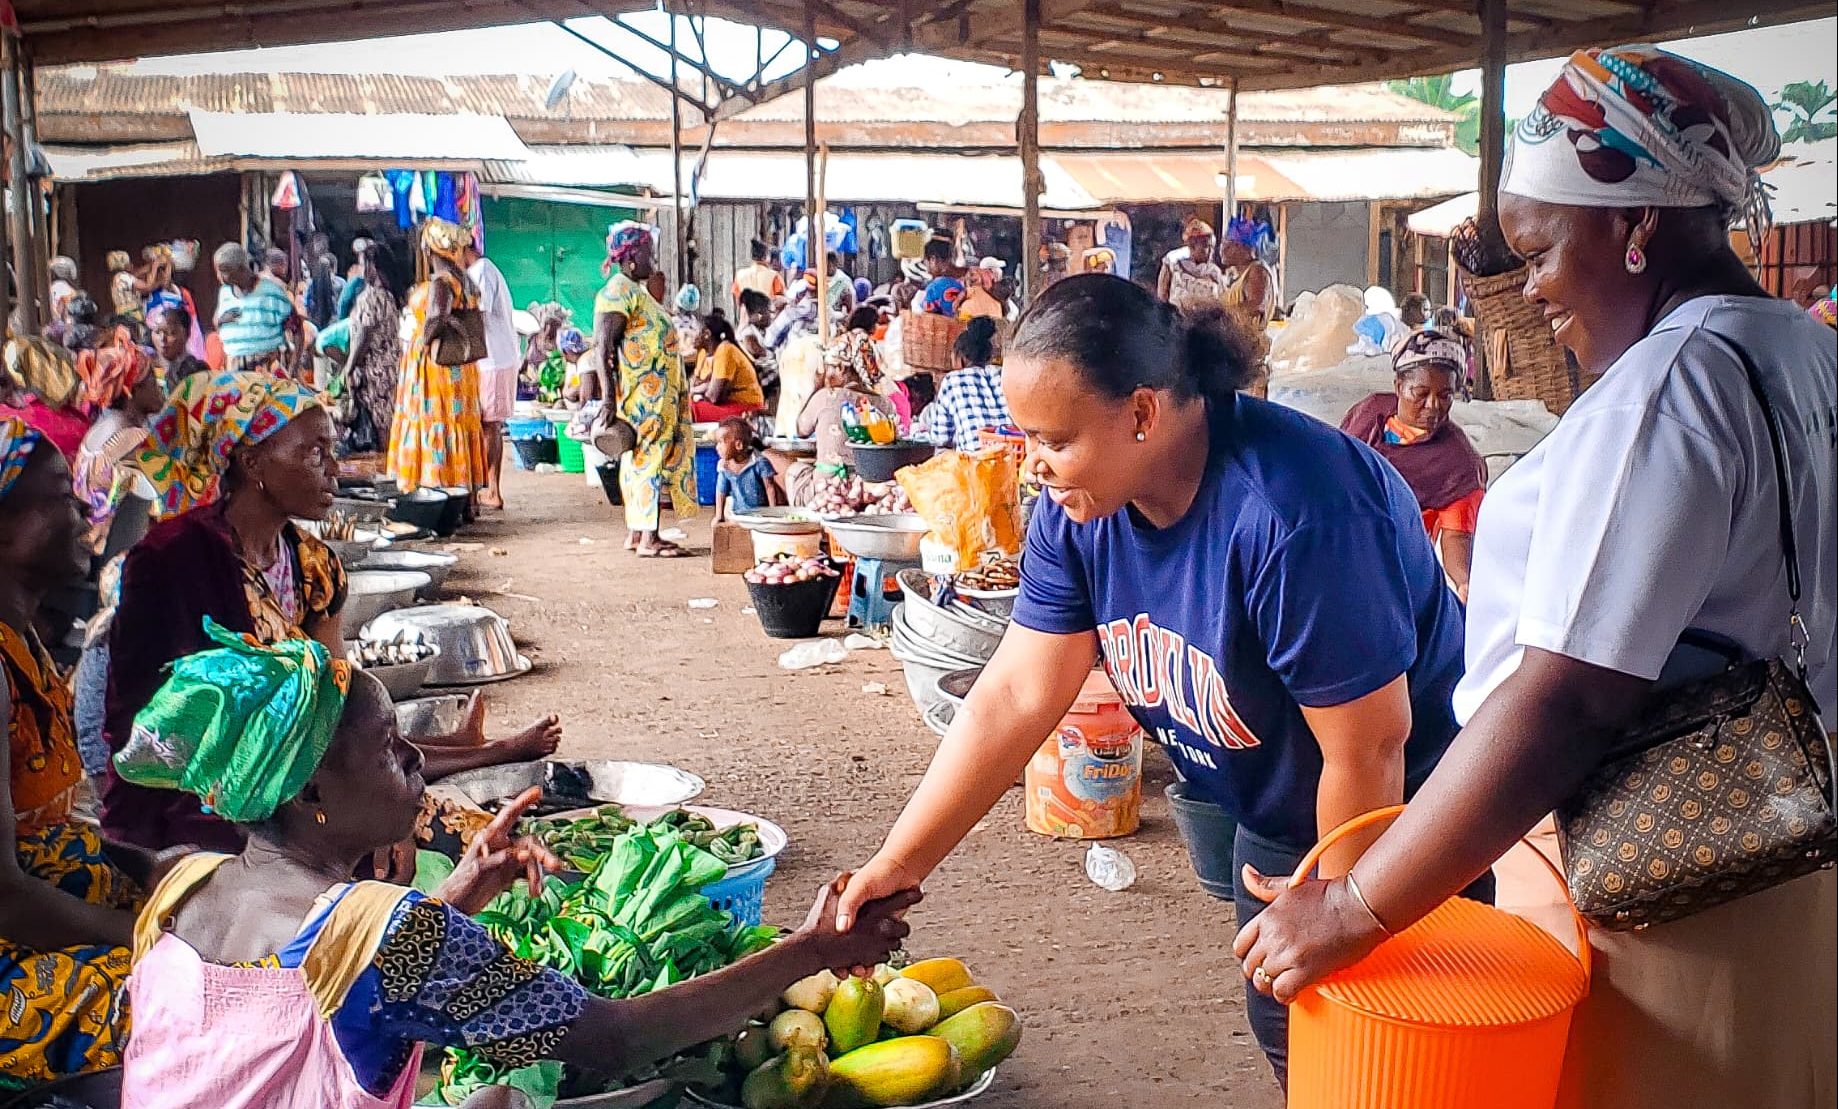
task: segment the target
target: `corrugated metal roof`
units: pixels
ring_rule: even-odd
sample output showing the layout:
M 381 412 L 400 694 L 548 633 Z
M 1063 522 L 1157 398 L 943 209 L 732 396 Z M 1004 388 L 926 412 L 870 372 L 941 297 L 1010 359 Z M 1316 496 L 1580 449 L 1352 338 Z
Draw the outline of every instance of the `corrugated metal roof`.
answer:
M 1017 157 L 922 153 L 909 154 L 831 153 L 828 160 L 825 192 L 828 202 L 889 203 L 921 203 L 1019 209 L 1022 195 L 1021 162 Z M 698 194 L 705 199 L 768 200 L 803 200 L 806 195 L 805 163 L 801 153 L 718 151 L 712 155 Z M 1042 208 L 1062 210 L 1091 210 L 1104 207 L 1051 159 L 1041 159 L 1046 188 L 1041 200 Z M 637 156 L 648 171 L 650 188 L 667 195 L 673 190 L 669 151 L 641 151 Z M 685 182 L 691 156 L 685 155 Z
M 367 114 L 286 112 L 266 113 L 225 113 L 193 109 L 188 115 L 199 151 L 205 157 L 222 156 L 276 159 L 363 159 L 394 163 L 444 161 L 523 160 L 529 152 L 503 117 L 483 115 Z
M 100 147 L 68 147 L 49 145 L 42 147 L 50 164 L 53 179 L 60 181 L 99 181 L 142 176 L 171 176 L 220 172 L 233 168 L 233 159 L 202 158 L 194 141 Z
M 568 146 L 527 147 L 527 157 L 519 161 L 489 161 L 481 177 L 484 181 L 502 184 L 587 187 L 644 186 L 651 182 L 651 170 L 628 145 Z
M 1237 194 L 1242 200 L 1283 201 L 1386 200 L 1446 195 L 1472 188 L 1478 176 L 1478 159 L 1447 148 L 1379 148 L 1343 151 L 1240 151 L 1237 169 Z M 1102 155 L 1056 154 L 1050 157 L 1096 198 L 1109 203 L 1159 201 L 1222 200 L 1227 157 L 1222 153 L 1151 153 Z

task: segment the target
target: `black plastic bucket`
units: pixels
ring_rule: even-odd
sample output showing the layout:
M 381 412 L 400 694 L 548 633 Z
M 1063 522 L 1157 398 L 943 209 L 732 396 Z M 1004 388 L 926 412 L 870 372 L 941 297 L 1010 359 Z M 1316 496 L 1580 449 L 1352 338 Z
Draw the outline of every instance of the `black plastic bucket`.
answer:
M 619 479 L 619 461 L 615 459 L 597 464 L 596 471 L 603 491 L 610 506 L 622 506 L 623 502 Z
M 532 471 L 537 465 L 546 464 L 555 465 L 558 461 L 558 449 L 556 441 L 552 438 L 518 438 L 510 440 L 516 453 L 519 468 Z
M 1220 806 L 1190 795 L 1190 783 L 1174 781 L 1164 789 L 1175 824 L 1188 851 L 1191 864 L 1202 888 L 1213 897 L 1229 900 L 1233 898 L 1235 819 Z
M 772 638 L 787 639 L 809 639 L 819 634 L 822 621 L 827 616 L 841 577 L 825 575 L 809 581 L 780 585 L 746 582 L 749 593 L 765 634 Z

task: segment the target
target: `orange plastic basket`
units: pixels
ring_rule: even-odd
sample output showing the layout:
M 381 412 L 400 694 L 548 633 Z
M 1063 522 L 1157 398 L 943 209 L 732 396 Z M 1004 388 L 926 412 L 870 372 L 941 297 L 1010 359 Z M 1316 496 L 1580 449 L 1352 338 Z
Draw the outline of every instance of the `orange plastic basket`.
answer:
M 1555 1105 L 1572 1012 L 1587 992 L 1591 970 L 1586 924 L 1571 904 L 1579 947 L 1576 956 L 1534 923 L 1490 906 L 1458 898 L 1447 902 L 1355 964 L 1306 989 L 1290 1008 L 1289 1109 L 1549 1109 Z M 1327 835 L 1295 870 L 1292 886 L 1311 872 L 1321 854 L 1340 838 L 1404 811 L 1398 805 L 1356 817 Z M 1569 897 L 1564 877 L 1534 848 L 1539 859 Z

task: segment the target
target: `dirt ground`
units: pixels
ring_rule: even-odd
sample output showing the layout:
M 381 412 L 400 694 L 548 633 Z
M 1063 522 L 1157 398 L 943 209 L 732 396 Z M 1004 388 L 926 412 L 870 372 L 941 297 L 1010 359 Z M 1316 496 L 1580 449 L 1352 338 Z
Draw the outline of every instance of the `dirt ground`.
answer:
M 885 651 L 859 651 L 841 665 L 793 674 L 775 665 L 786 644 L 766 638 L 749 613 L 743 579 L 709 572 L 707 514 L 684 525 L 697 558 L 642 561 L 622 550 L 622 520 L 580 475 L 507 474 L 509 508 L 460 534 L 462 560 L 449 587 L 502 613 L 537 669 L 524 679 L 489 688 L 491 720 L 498 729 L 553 710 L 565 721 L 562 756 L 621 758 L 675 763 L 707 780 L 706 803 L 758 813 L 783 825 L 791 841 L 767 890 L 766 922 L 794 926 L 823 880 L 868 858 L 922 773 L 935 743 L 906 695 L 898 664 Z M 1278 1106 L 1283 1102 L 1245 1023 L 1231 907 L 1199 891 L 1161 793 L 1172 776 L 1167 762 L 1153 749 L 1146 761 L 1142 831 L 1118 842 L 1139 870 L 1135 887 L 1113 895 L 1084 878 L 1081 845 L 1048 840 L 1024 829 L 1020 789 L 1013 789 L 928 883 L 908 947 L 918 956 L 959 956 L 1024 1017 L 1025 1039 L 980 1105 L 992 1109 L 1086 1109 Z M 691 610 L 690 598 L 716 598 L 713 610 Z M 870 681 L 887 685 L 889 696 L 862 693 Z

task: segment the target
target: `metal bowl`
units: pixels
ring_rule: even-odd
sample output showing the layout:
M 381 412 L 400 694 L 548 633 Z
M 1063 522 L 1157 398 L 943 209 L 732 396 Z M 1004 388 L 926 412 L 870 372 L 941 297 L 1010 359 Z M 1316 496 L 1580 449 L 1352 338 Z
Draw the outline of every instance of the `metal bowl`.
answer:
M 427 574 L 431 580 L 430 585 L 418 594 L 424 599 L 432 599 L 442 586 L 458 560 L 458 556 L 452 553 L 403 550 L 378 550 L 370 553 L 364 564 L 366 570 L 412 571 Z
M 819 534 L 824 524 L 818 516 L 807 509 L 788 506 L 771 506 L 731 515 L 733 522 L 746 529 L 758 533 L 781 535 Z
M 767 819 L 740 811 L 693 804 L 621 805 L 625 817 L 644 825 L 680 808 L 704 817 L 720 832 L 739 824 L 751 824 L 757 827 L 762 853 L 759 857 L 729 868 L 727 878 L 743 876 L 763 868 L 788 846 L 788 837 L 782 827 Z M 592 818 L 597 810 L 589 808 L 559 813 L 547 818 L 552 821 Z
M 440 650 L 427 681 L 428 685 L 445 686 L 480 684 L 518 676 L 532 668 L 528 659 L 518 654 L 506 621 L 493 611 L 476 605 L 442 604 L 387 612 L 366 624 L 362 637 L 373 640 L 417 635 Z
M 447 512 L 449 499 L 446 494 L 436 489 L 423 488 L 396 498 L 388 511 L 388 518 L 439 533 L 439 526 Z
M 848 553 L 859 558 L 917 562 L 920 557 L 920 543 L 928 528 L 923 518 L 915 513 L 893 513 L 879 516 L 861 516 L 830 521 L 826 525 L 835 543 Z
M 794 457 L 813 457 L 818 453 L 815 438 L 783 436 L 766 439 L 767 448 Z
M 991 1068 L 958 1093 L 917 1105 L 911 1109 L 935 1109 L 967 1103 L 987 1092 L 995 1081 L 996 1069 Z M 738 1109 L 727 1103 L 715 1100 L 692 1087 L 687 1087 L 684 1092 L 691 1102 L 706 1109 Z
M 361 569 L 349 573 L 344 615 L 347 626 L 362 627 L 384 613 L 413 605 L 417 592 L 430 587 L 432 579 L 428 574 L 417 571 L 404 571 Z
M 459 797 L 476 807 L 507 801 L 533 786 L 542 787 L 549 776 L 544 764 L 549 761 L 559 762 L 588 777 L 590 800 L 597 804 L 616 803 L 627 809 L 640 806 L 675 807 L 699 795 L 706 786 L 700 777 L 670 765 L 612 760 L 537 760 L 466 771 L 440 780 L 432 789 Z
M 396 702 L 395 707 L 397 725 L 402 734 L 410 738 L 451 735 L 457 732 L 464 722 L 468 698 L 467 694 L 443 694 Z
M 393 701 L 404 701 L 414 697 L 426 680 L 438 656 L 438 648 L 433 648 L 434 653 L 416 662 L 385 665 L 361 666 L 363 670 L 380 680 Z

